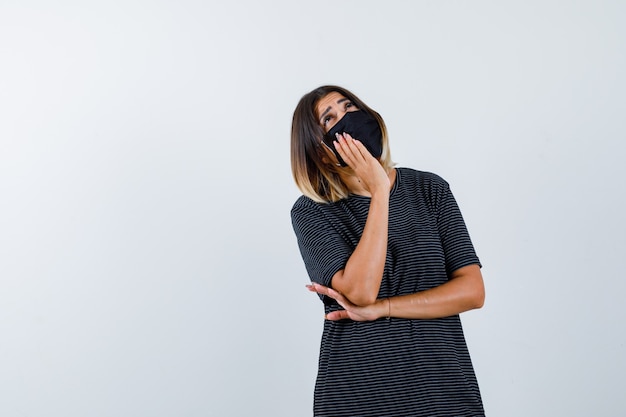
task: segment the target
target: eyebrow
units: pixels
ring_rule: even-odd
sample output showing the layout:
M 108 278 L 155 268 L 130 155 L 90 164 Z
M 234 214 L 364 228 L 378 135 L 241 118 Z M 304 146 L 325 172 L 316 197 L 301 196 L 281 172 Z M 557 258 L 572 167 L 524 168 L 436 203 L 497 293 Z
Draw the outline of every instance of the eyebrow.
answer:
M 326 110 L 321 114 L 319 118 L 320 120 L 321 121 L 327 113 L 331 110 L 331 106 L 328 106 Z M 344 98 L 339 99 L 337 102 L 337 104 L 340 104 L 345 101 L 349 101 L 349 99 L 344 97 Z

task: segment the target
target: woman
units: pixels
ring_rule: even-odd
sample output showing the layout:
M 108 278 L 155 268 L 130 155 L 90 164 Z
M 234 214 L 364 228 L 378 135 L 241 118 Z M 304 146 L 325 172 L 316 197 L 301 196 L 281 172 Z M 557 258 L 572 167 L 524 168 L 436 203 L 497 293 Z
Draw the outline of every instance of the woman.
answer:
M 294 112 L 291 139 L 291 159 L 294 178 L 303 195 L 295 203 L 291 212 L 292 222 L 302 256 L 312 282 L 308 289 L 319 294 L 325 306 L 325 318 L 314 398 L 314 415 L 339 417 L 392 416 L 484 416 L 481 397 L 463 334 L 459 313 L 483 306 L 484 289 L 479 260 L 475 253 L 461 214 L 447 183 L 437 175 L 405 168 L 394 168 L 390 155 L 385 125 L 382 117 L 350 92 L 338 86 L 322 86 L 303 96 Z

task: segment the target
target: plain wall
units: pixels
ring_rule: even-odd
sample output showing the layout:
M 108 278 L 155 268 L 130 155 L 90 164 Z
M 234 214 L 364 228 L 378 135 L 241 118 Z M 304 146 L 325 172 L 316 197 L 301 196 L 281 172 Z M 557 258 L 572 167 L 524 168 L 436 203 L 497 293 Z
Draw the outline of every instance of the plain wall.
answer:
M 624 416 L 626 409 L 623 393 L 626 370 L 623 256 L 626 250 L 624 141 L 626 137 L 626 3 L 617 1 L 326 1 L 68 1 L 45 2 L 3 0 L 0 13 L 0 415 L 37 417 L 164 416 L 310 416 L 323 314 L 321 302 L 304 288 L 308 280 L 291 227 L 289 211 L 299 192 L 292 181 L 289 158 L 289 136 L 292 112 L 301 96 L 319 85 L 331 83 L 350 88 L 387 120 L 393 158 L 399 165 L 435 172 L 450 182 L 482 262 L 487 291 L 486 307 L 461 315 L 488 416 Z

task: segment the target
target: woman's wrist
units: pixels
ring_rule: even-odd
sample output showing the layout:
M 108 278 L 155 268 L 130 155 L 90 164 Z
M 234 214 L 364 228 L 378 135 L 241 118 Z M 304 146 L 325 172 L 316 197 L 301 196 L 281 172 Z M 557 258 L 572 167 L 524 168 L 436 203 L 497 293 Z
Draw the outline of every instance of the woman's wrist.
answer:
M 389 319 L 391 316 L 391 298 L 384 298 L 382 299 L 378 299 L 377 302 L 377 314 L 378 318 L 385 318 Z
M 378 189 L 380 190 L 375 190 L 371 192 L 371 197 L 373 200 L 382 201 L 388 204 L 388 202 L 390 198 L 390 194 L 388 189 Z

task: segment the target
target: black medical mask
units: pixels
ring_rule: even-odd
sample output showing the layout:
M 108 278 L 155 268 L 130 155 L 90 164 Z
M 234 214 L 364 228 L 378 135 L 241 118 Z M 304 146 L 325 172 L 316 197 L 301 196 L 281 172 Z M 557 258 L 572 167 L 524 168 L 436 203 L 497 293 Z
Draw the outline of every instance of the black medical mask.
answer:
M 373 116 L 362 110 L 359 110 L 351 112 L 347 112 L 328 132 L 323 138 L 324 143 L 334 152 L 341 166 L 348 166 L 342 159 L 332 143 L 337 139 L 335 135 L 338 133 L 348 133 L 355 139 L 361 142 L 375 158 L 379 158 L 382 154 L 382 133 L 378 122 Z

